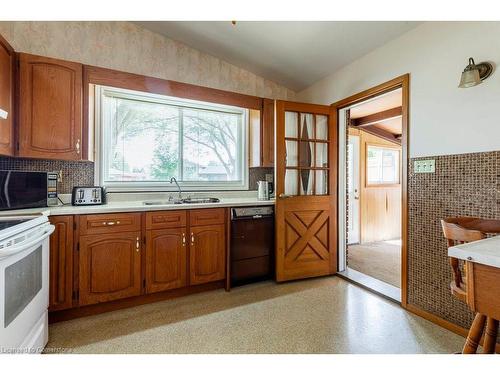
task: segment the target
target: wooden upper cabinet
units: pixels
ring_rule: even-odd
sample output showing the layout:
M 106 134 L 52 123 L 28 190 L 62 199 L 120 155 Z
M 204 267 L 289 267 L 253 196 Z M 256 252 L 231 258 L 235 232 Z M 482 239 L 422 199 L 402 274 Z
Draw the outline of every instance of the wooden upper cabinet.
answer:
M 14 93 L 15 71 L 15 53 L 13 49 L 5 39 L 0 34 L 0 119 L 0 155 L 6 155 L 10 156 L 14 155 Z M 3 118 L 6 114 L 8 118 Z
M 249 158 L 249 167 L 274 167 L 274 100 L 270 99 L 262 99 L 262 107 L 260 111 L 251 109 L 249 112 L 249 143 L 250 147 Z
M 79 305 L 85 305 L 92 304 L 141 295 L 141 254 L 142 250 L 141 239 L 141 231 L 136 232 L 121 232 L 83 236 L 80 237 L 79 276 Z
M 275 137 L 274 132 L 274 100 L 270 99 L 263 99 L 262 122 L 262 128 L 261 132 L 262 136 L 261 147 L 261 167 L 274 167 L 274 141 Z
M 22 157 L 69 160 L 82 160 L 82 65 L 77 63 L 21 53 L 19 57 L 20 61 L 19 70 L 19 136 L 18 155 Z
M 180 228 L 151 230 L 147 231 L 146 241 L 147 245 L 146 252 L 146 293 L 152 293 L 182 287 L 187 284 L 186 276 L 187 274 L 187 252 L 186 248 L 187 238 L 186 228 Z
M 49 221 L 55 226 L 55 230 L 50 237 L 50 258 L 49 307 L 49 311 L 55 311 L 70 308 L 72 307 L 73 278 L 73 216 L 52 216 Z
M 201 284 L 221 280 L 225 278 L 225 224 L 212 225 L 192 227 L 190 235 L 190 285 Z

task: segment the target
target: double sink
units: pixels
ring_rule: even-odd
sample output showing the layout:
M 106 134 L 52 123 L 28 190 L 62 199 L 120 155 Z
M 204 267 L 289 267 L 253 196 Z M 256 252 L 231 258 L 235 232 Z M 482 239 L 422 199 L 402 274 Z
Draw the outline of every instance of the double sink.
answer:
M 144 206 L 145 205 L 173 205 L 192 204 L 215 203 L 221 202 L 219 198 L 196 198 L 186 197 L 188 198 L 174 199 L 172 198 L 168 200 L 147 201 L 143 201 Z

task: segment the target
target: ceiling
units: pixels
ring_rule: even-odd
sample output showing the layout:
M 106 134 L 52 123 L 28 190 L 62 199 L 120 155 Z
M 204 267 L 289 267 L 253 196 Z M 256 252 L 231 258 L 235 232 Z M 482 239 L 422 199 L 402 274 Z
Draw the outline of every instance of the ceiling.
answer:
M 402 89 L 400 88 L 369 100 L 350 107 L 350 119 L 358 119 L 381 112 L 402 106 Z M 395 136 L 402 135 L 402 117 L 397 117 L 380 121 L 371 126 L 387 131 Z
M 296 91 L 302 90 L 324 77 L 413 28 L 420 22 L 392 21 L 244 21 L 239 21 L 234 25 L 229 21 L 143 21 L 136 24 L 224 60 Z

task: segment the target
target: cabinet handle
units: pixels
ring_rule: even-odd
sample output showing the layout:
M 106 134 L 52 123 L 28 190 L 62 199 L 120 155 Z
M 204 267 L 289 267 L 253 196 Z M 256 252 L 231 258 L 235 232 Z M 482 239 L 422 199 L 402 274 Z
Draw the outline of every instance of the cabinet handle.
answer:
M 77 154 L 80 154 L 80 139 L 77 139 L 75 147 L 76 149 Z
M 139 252 L 140 245 L 139 238 L 138 236 L 136 239 L 136 251 Z
M 194 234 L 195 233 L 191 232 L 191 242 L 193 245 L 195 241 L 194 240 Z
M 120 221 L 110 221 L 108 222 L 103 222 L 104 225 L 112 226 L 113 225 L 120 224 Z
M 182 243 L 184 247 L 186 244 L 186 237 L 185 233 L 182 233 Z

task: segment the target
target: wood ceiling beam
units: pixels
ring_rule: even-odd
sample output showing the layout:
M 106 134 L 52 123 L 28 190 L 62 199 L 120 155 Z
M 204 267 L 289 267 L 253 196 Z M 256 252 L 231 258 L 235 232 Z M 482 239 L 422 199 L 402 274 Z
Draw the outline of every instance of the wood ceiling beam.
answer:
M 402 117 L 402 106 L 397 107 L 372 114 L 359 118 L 351 119 L 351 126 L 362 127 L 369 126 L 377 123 Z
M 395 135 L 389 132 L 374 125 L 367 125 L 360 128 L 359 129 L 359 130 L 364 131 L 371 134 L 384 139 L 388 141 L 396 144 L 400 146 L 401 146 L 401 140 L 400 136 Z

